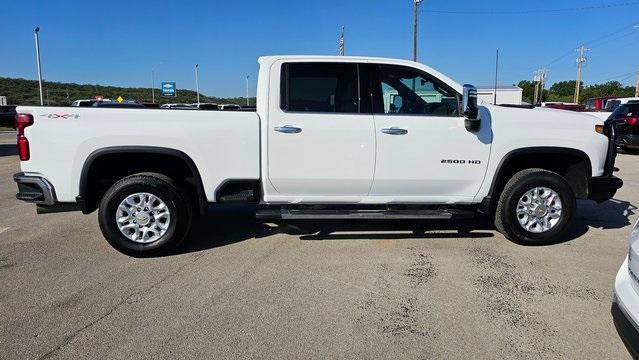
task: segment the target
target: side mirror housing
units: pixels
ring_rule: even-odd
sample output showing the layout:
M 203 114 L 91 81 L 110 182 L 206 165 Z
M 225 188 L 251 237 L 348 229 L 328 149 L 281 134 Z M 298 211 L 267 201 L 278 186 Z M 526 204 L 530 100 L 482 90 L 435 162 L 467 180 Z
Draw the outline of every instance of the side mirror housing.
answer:
M 467 130 L 471 132 L 478 132 L 481 126 L 481 121 L 479 113 L 479 109 L 477 99 L 477 89 L 473 85 L 465 84 L 463 87 L 463 99 L 462 103 L 463 113 L 465 117 L 465 126 Z

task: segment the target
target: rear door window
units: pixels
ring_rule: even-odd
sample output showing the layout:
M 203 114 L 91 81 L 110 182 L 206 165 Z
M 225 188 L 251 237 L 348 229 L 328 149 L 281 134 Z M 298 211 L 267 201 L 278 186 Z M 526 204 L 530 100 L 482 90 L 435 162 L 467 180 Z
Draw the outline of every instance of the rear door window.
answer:
M 350 63 L 288 63 L 283 65 L 282 71 L 281 106 L 283 110 L 294 112 L 340 113 L 359 113 L 359 107 L 358 64 Z

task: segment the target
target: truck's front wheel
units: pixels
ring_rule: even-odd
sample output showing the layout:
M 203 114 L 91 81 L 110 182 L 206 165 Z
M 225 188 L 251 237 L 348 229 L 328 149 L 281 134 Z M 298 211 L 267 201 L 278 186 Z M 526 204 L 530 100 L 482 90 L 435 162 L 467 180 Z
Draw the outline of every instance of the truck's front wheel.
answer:
M 109 188 L 102 199 L 99 209 L 99 224 L 103 234 L 109 243 L 120 252 L 133 256 L 151 256 L 160 254 L 174 248 L 183 241 L 189 230 L 191 222 L 191 209 L 187 201 L 188 197 L 177 185 L 172 179 L 159 174 L 146 173 L 128 176 L 118 181 Z
M 506 237 L 515 242 L 531 244 L 545 244 L 554 243 L 561 240 L 572 223 L 576 208 L 576 202 L 573 190 L 564 178 L 556 173 L 542 169 L 526 169 L 515 174 L 506 184 L 497 204 L 495 216 L 495 227 Z

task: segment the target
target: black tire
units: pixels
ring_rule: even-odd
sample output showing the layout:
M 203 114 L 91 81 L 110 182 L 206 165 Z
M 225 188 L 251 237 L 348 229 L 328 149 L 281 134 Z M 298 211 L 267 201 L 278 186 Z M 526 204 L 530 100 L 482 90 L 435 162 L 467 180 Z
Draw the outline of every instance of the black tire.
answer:
M 186 237 L 190 229 L 192 218 L 192 207 L 185 192 L 170 178 L 160 174 L 148 173 L 142 173 L 128 176 L 118 181 L 109 188 L 100 202 L 98 218 L 101 231 L 108 242 L 117 250 L 127 255 L 137 257 L 157 256 L 168 252 L 176 248 Z M 135 242 L 125 237 L 120 230 L 116 221 L 116 212 L 119 205 L 128 195 L 143 192 L 155 195 L 164 201 L 171 216 L 167 230 L 159 239 L 153 242 L 144 244 Z
M 512 241 L 523 244 L 536 245 L 552 244 L 561 241 L 572 224 L 576 208 L 576 201 L 574 191 L 564 178 L 558 174 L 547 170 L 534 168 L 521 171 L 512 176 L 505 186 L 499 198 L 495 212 L 495 225 L 498 231 Z M 546 187 L 556 192 L 560 199 L 562 204 L 561 214 L 558 222 L 546 232 L 536 233 L 526 230 L 519 222 L 516 211 L 519 200 L 525 193 L 536 187 Z

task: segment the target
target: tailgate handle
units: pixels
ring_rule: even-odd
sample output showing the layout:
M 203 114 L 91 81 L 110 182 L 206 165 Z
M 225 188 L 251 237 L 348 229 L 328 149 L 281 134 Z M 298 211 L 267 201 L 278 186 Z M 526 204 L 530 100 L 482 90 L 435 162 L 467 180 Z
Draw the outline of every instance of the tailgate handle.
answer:
M 274 129 L 275 131 L 283 133 L 292 134 L 300 133 L 302 130 L 301 128 L 292 126 L 290 125 L 286 125 L 284 126 L 275 127 Z

